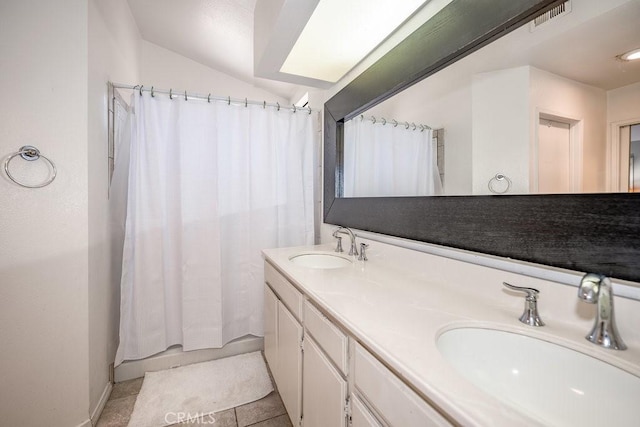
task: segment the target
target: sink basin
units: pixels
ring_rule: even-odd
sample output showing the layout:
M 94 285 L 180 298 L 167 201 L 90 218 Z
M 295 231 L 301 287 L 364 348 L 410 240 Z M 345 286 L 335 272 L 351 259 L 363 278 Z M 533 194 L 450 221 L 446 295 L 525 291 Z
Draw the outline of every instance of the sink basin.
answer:
M 304 267 L 320 269 L 333 269 L 345 267 L 351 265 L 352 261 L 346 258 L 337 255 L 326 253 L 308 253 L 304 254 L 301 254 L 290 257 L 290 261 L 296 264 Z
M 473 328 L 460 328 L 446 331 L 437 339 L 437 347 L 446 360 L 465 378 L 481 389 L 545 425 L 562 426 L 637 426 L 640 418 L 640 407 L 638 400 L 640 393 L 640 378 L 602 361 L 565 347 L 527 336 L 496 330 Z

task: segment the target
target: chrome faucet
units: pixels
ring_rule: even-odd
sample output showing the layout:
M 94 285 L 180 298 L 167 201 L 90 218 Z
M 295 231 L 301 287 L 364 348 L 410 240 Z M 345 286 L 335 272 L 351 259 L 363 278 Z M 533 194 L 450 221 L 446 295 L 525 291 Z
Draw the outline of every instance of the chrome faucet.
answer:
M 615 323 L 612 286 L 609 278 L 601 274 L 588 273 L 582 279 L 579 286 L 578 295 L 579 299 L 591 304 L 597 304 L 597 310 L 595 322 L 593 329 L 585 338 L 591 342 L 606 348 L 620 350 L 624 350 L 627 348 L 619 334 Z
M 341 226 L 333 232 L 333 237 L 338 239 L 338 244 L 335 252 L 343 252 L 341 242 L 341 237 L 337 234 L 347 234 L 350 238 L 350 242 L 351 244 L 349 254 L 351 256 L 357 256 L 358 252 L 354 233 L 347 227 Z
M 539 316 L 537 308 L 537 297 L 539 293 L 539 290 L 532 288 L 515 286 L 503 281 L 503 285 L 509 289 L 520 292 L 522 292 L 526 294 L 524 311 L 518 320 L 521 322 L 531 326 L 544 326 L 545 324 Z

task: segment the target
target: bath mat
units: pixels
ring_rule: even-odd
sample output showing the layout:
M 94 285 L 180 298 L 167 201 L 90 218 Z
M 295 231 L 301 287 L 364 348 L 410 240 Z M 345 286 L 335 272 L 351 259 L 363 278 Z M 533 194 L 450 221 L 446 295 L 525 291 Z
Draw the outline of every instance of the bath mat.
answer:
M 161 371 L 146 373 L 129 422 L 128 427 L 163 427 L 182 421 L 192 420 L 204 416 L 210 424 L 215 417 L 215 413 L 258 400 L 270 393 L 273 389 L 264 360 L 260 351 Z

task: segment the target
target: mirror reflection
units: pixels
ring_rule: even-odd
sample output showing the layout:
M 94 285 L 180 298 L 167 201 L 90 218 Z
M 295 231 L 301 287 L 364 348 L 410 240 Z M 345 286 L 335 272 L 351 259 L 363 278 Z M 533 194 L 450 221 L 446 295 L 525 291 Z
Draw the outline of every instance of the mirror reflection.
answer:
M 451 195 L 584 193 L 640 191 L 640 102 L 640 60 L 622 59 L 625 53 L 640 49 L 640 1 L 636 0 L 572 0 L 470 55 L 345 123 L 343 161 L 344 197 Z

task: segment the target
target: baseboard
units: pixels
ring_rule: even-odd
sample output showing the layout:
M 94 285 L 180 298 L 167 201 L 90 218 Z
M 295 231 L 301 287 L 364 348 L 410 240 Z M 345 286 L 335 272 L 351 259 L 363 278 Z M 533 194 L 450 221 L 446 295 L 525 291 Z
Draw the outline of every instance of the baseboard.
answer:
M 104 389 L 102 394 L 96 406 L 91 413 L 90 417 L 90 421 L 88 426 L 96 425 L 101 414 L 110 396 L 113 386 L 110 382 L 107 382 Z
M 157 371 L 190 364 L 213 360 L 256 351 L 263 350 L 264 346 L 262 337 L 248 336 L 227 343 L 224 347 L 216 349 L 209 349 L 197 350 L 185 352 L 181 347 L 173 348 L 153 356 L 140 360 L 126 361 L 115 368 L 115 381 L 116 383 L 132 379 L 143 377 L 146 372 Z

